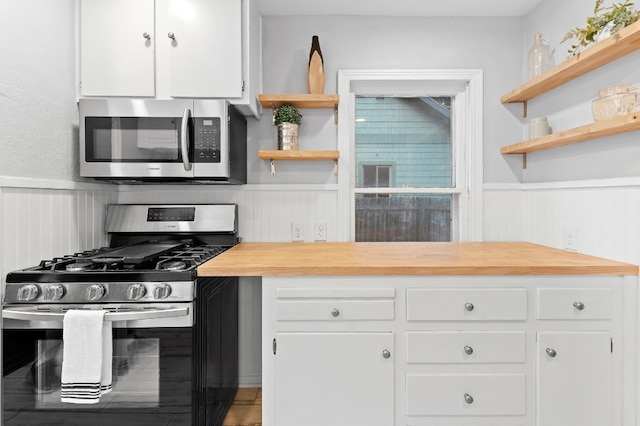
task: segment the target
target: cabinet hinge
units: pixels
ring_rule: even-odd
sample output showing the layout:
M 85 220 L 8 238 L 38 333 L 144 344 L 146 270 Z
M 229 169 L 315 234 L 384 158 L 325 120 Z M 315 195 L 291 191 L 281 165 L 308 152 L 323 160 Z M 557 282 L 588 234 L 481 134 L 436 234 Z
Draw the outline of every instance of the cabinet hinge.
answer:
M 245 90 L 245 82 L 243 79 L 242 84 L 242 92 L 246 91 Z
M 611 341 L 610 346 L 611 344 L 610 348 L 612 354 L 613 352 L 613 340 L 614 339 L 610 338 L 610 343 Z
M 276 354 L 276 350 L 277 346 L 276 340 L 274 337 L 272 344 L 273 353 L 274 355 Z

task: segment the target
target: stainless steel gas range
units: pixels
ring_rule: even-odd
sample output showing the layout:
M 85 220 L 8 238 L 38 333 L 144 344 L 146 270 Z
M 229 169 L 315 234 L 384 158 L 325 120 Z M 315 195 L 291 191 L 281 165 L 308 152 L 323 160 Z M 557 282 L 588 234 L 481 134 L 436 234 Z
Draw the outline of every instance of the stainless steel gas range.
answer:
M 198 205 L 112 205 L 108 207 L 106 229 L 110 239 L 109 246 L 41 261 L 37 266 L 12 272 L 7 275 L 2 314 L 3 340 L 2 413 L 3 425 L 76 424 L 107 425 L 221 425 L 237 388 L 238 376 L 238 290 L 236 277 L 208 278 L 197 277 L 197 266 L 238 243 L 237 206 L 232 204 Z M 104 319 L 112 322 L 113 336 L 112 376 L 114 389 L 93 405 L 78 405 L 60 402 L 63 318 L 69 309 L 98 309 L 106 311 Z

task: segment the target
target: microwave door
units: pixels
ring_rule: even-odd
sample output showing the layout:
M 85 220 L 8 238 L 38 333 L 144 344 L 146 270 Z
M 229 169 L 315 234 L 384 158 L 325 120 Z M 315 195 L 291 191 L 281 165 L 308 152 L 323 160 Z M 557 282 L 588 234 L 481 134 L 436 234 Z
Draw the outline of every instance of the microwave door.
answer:
M 186 127 L 182 125 L 185 114 L 191 114 L 193 107 L 193 101 L 105 100 L 80 100 L 81 162 L 81 175 L 86 177 L 120 179 L 149 179 L 153 180 L 180 179 L 193 179 L 193 173 L 190 135 L 192 128 L 187 119 Z

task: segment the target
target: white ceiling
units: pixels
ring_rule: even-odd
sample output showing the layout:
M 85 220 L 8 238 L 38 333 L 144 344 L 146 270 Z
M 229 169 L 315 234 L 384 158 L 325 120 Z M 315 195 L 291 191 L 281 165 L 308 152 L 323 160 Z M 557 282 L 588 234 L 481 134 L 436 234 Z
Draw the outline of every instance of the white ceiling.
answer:
M 308 0 L 259 0 L 261 15 L 355 15 L 400 16 L 446 17 L 465 16 L 525 16 L 543 0 L 322 0 L 318 1 Z

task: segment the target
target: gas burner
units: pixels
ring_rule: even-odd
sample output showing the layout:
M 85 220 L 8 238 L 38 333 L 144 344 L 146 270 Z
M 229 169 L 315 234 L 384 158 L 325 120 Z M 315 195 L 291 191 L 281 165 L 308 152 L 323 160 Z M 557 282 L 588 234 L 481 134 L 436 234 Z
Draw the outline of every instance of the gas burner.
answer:
M 93 263 L 89 262 L 74 262 L 76 263 L 71 263 L 66 265 L 65 270 L 69 272 L 78 272 L 93 269 Z
M 185 262 L 176 260 L 169 260 L 171 261 L 161 262 L 159 264 L 159 269 L 163 270 L 174 271 L 182 270 L 186 269 L 187 266 Z

